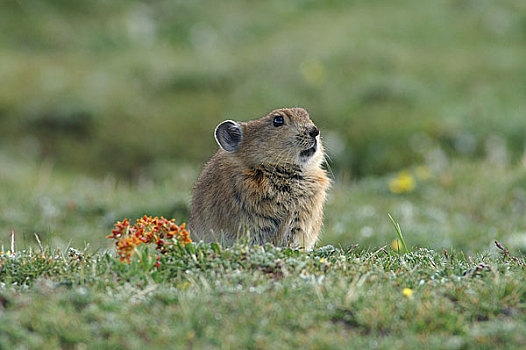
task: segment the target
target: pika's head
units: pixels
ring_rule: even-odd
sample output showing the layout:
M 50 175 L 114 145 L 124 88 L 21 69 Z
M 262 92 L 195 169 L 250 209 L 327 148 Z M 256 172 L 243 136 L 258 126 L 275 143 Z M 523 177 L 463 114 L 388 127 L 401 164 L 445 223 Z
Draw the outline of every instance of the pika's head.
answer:
M 260 119 L 244 122 L 237 122 L 230 120 L 225 121 L 218 125 L 215 131 L 216 141 L 223 150 L 239 158 L 250 166 L 261 164 L 295 164 L 304 168 L 319 167 L 323 160 L 323 148 L 321 143 L 320 132 L 311 120 L 307 111 L 302 108 L 284 108 L 275 110 Z

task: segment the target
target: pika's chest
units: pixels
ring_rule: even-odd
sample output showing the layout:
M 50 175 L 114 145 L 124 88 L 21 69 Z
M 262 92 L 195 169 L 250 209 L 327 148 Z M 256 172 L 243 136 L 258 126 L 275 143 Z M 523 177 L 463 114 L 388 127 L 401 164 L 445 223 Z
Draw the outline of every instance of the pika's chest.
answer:
M 319 180 L 314 176 L 306 174 L 297 168 L 269 167 L 262 167 L 247 170 L 243 173 L 240 180 L 242 194 L 240 197 L 246 206 L 249 206 L 259 211 L 278 214 L 283 214 L 303 208 L 308 208 L 316 198 L 316 194 L 320 191 Z

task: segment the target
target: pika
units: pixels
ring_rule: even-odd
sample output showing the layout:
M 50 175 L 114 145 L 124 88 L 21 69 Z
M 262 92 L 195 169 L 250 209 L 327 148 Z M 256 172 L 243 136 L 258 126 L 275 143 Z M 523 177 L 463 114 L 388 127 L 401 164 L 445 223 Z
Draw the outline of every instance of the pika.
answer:
M 215 138 L 220 147 L 218 151 L 205 165 L 194 186 L 189 226 L 190 233 L 198 240 L 203 240 L 207 242 L 218 241 L 225 245 L 231 245 L 239 239 L 245 239 L 250 244 L 261 244 L 269 242 L 277 246 L 312 249 L 317 240 L 322 223 L 324 204 L 326 200 L 326 194 L 331 182 L 322 166 L 324 159 L 324 152 L 318 127 L 312 122 L 307 111 L 302 108 L 285 108 L 275 110 L 260 119 L 244 122 L 238 122 L 227 120 L 219 124 L 215 130 Z

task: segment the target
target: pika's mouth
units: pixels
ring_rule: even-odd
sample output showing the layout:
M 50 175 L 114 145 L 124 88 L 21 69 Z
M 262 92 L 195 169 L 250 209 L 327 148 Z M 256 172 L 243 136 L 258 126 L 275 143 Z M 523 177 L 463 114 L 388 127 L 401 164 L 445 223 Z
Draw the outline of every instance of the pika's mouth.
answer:
M 311 156 L 315 153 L 316 153 L 318 146 L 317 140 L 315 138 L 314 141 L 313 145 L 309 148 L 300 152 L 300 157 L 302 157 L 306 158 Z

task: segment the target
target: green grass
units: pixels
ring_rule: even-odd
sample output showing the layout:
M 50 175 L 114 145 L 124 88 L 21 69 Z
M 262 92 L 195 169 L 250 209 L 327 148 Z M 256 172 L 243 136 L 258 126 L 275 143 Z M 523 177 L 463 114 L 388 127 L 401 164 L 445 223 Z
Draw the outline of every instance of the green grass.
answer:
M 384 249 L 373 251 L 342 250 L 327 246 L 308 253 L 289 249 L 238 246 L 223 250 L 200 245 L 162 257 L 160 268 L 144 268 L 136 261 L 130 265 L 118 262 L 111 252 L 100 252 L 90 255 L 80 251 L 35 250 L 20 252 L 15 256 L 0 255 L 0 276 L 3 286 L 0 291 L 0 348 L 89 348 L 98 349 L 155 347 L 160 348 L 224 348 L 268 349 L 307 348 L 311 349 L 376 347 L 389 349 L 416 348 L 517 348 L 526 345 L 526 300 L 525 261 L 500 254 L 465 256 L 461 252 L 449 251 L 446 255 L 423 248 L 402 256 Z M 412 296 L 403 295 L 404 287 L 412 290 Z
M 398 251 L 401 251 L 403 247 L 403 253 L 408 254 L 409 252 L 401 231 L 400 225 L 396 222 L 390 214 L 388 214 L 388 216 L 391 221 L 398 236 L 401 246 L 401 248 L 397 245 L 394 247 L 392 247 Z
M 499 240 L 515 253 L 526 252 L 524 233 L 526 218 L 523 214 L 526 206 L 526 168 L 521 164 L 503 167 L 496 166 L 489 160 L 473 162 L 460 159 L 449 159 L 441 169 L 430 170 L 430 177 L 423 180 L 417 178 L 418 167 L 411 171 L 416 183 L 414 191 L 404 194 L 393 194 L 389 189 L 389 182 L 396 174 L 352 180 L 338 176 L 329 194 L 320 245 L 331 244 L 345 248 L 355 244 L 372 249 L 392 243 L 397 237 L 387 214 L 391 213 L 401 227 L 408 247 L 424 247 L 432 249 L 458 249 L 472 254 L 492 248 L 494 239 Z M 189 214 L 192 185 L 198 174 L 198 169 L 176 164 L 157 171 L 161 176 L 156 179 L 148 178 L 131 182 L 109 176 L 101 179 L 61 171 L 48 162 L 36 163 L 0 154 L 0 160 L 5 166 L 0 169 L 0 246 L 9 247 L 11 232 L 15 232 L 18 250 L 35 245 L 34 233 L 38 233 L 45 246 L 59 247 L 72 246 L 81 247 L 88 243 L 93 249 L 110 247 L 110 242 L 103 237 L 109 234 L 114 222 L 125 218 L 132 219 L 147 215 L 175 218 L 178 223 L 186 222 Z
M 526 204 L 525 169 L 521 164 L 500 168 L 487 161 L 448 160 L 448 165 L 425 179 L 417 179 L 418 168 L 409 170 L 416 180 L 415 189 L 405 194 L 393 194 L 389 189 L 390 180 L 398 174 L 350 181 L 339 178 L 330 193 L 322 239 L 317 249 L 307 252 L 269 247 L 236 247 L 225 249 L 200 245 L 162 257 L 160 269 L 154 268 L 156 256 L 143 255 L 129 265 L 119 262 L 106 236 L 115 220 L 148 214 L 175 217 L 179 223 L 187 219 L 190 189 L 197 170 L 174 166 L 164 170 L 166 177 L 132 182 L 112 178 L 96 179 L 64 172 L 45 162 L 38 164 L 4 155 L 1 161 L 9 167 L 0 169 L 0 214 L 2 254 L 0 260 L 0 348 L 52 349 L 57 348 L 251 348 L 416 348 L 517 348 L 526 345 L 526 301 L 524 220 L 523 209 Z M 410 254 L 392 251 L 391 244 L 398 236 L 386 213 L 391 213 L 401 227 Z M 9 255 L 11 229 L 15 232 L 16 255 Z M 503 244 L 507 252 L 495 247 L 494 239 Z M 34 231 L 41 237 L 43 248 L 39 247 Z M 407 298 L 403 288 L 410 288 L 413 294 Z

